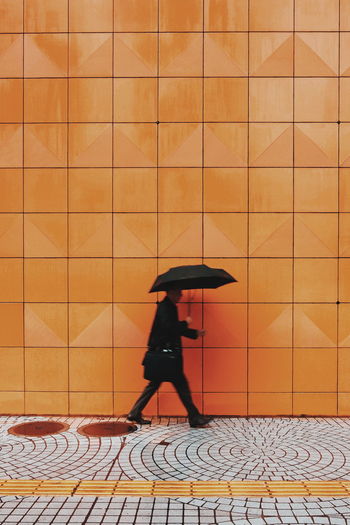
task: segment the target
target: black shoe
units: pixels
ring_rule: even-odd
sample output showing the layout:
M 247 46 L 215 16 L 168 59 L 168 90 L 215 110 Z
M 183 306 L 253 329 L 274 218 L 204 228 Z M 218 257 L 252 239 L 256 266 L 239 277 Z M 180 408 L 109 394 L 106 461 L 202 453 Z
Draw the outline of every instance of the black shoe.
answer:
M 195 428 L 196 427 L 201 427 L 206 426 L 209 422 L 213 420 L 213 417 L 200 415 L 199 416 L 189 422 L 190 426 Z
M 141 425 L 151 424 L 151 421 L 149 420 L 143 419 L 142 416 L 131 416 L 130 413 L 127 417 L 128 420 L 134 422 L 135 422 Z

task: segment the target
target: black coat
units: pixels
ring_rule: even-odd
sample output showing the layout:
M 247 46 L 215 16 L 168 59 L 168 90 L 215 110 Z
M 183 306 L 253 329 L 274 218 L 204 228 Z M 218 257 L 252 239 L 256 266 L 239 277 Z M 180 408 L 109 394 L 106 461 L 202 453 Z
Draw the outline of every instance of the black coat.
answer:
M 182 349 L 181 336 L 184 336 L 191 339 L 197 339 L 198 335 L 197 330 L 188 328 L 188 325 L 186 321 L 179 321 L 177 307 L 167 296 L 158 305 L 148 342 L 149 348 L 163 347 L 169 345 L 175 348 Z

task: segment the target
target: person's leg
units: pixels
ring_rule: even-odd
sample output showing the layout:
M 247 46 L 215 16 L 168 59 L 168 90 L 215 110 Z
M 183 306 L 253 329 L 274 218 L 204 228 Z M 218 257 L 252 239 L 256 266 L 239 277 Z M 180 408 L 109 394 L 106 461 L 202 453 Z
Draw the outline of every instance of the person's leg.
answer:
M 197 419 L 200 415 L 200 413 L 196 407 L 193 402 L 192 397 L 187 379 L 185 375 L 181 374 L 175 378 L 172 382 L 180 398 L 188 413 L 188 417 L 190 423 Z
M 148 402 L 160 386 L 161 382 L 159 381 L 150 381 L 144 390 L 131 409 L 128 415 L 128 419 L 134 420 L 141 419 L 142 410 L 146 406 Z

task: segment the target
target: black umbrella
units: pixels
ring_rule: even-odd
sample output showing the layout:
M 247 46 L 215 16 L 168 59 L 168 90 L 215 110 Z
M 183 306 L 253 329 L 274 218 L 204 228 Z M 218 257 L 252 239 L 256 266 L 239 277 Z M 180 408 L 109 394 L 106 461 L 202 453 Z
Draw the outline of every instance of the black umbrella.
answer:
M 237 281 L 236 279 L 223 269 L 207 267 L 209 266 L 203 264 L 199 265 L 189 265 L 179 266 L 171 268 L 166 272 L 158 276 L 149 292 L 153 292 L 166 291 L 175 288 L 186 290 L 185 289 L 219 288 L 218 287 Z

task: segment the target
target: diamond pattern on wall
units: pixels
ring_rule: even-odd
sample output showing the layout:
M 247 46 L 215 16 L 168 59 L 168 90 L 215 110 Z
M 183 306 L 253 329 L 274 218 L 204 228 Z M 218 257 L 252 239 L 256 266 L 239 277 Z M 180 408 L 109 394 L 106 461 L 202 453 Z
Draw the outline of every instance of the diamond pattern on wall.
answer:
M 202 160 L 202 126 L 198 124 L 161 124 L 159 127 L 160 138 L 159 139 L 159 160 L 160 166 L 166 167 L 167 166 L 172 167 L 190 166 L 192 167 L 201 166 Z
M 295 305 L 294 314 L 294 338 L 295 346 L 300 347 L 332 347 L 337 345 L 337 320 L 336 305 L 311 304 Z
M 24 144 L 24 165 L 27 167 L 65 167 L 67 159 L 67 126 L 64 124 L 29 124 L 25 125 Z
M 18 77 L 22 76 L 23 64 L 22 66 L 23 48 L 23 36 L 14 34 L 7 34 L 1 35 L 0 33 L 0 77 Z
M 291 34 L 275 33 L 258 34 L 253 33 L 250 35 L 251 41 L 251 57 L 250 61 L 251 75 L 256 76 L 292 76 L 293 72 L 293 38 Z M 264 39 L 260 38 L 262 34 Z
M 80 303 L 82 304 L 70 304 L 69 309 L 69 317 L 70 321 L 69 332 L 69 345 L 75 347 L 112 347 L 112 305 L 94 303 L 92 304 Z
M 67 344 L 67 304 L 31 304 L 27 303 L 25 309 L 25 342 L 26 346 L 61 347 Z
M 293 162 L 293 126 L 288 124 L 250 124 L 250 148 L 249 152 L 250 160 L 250 165 L 256 167 L 271 167 L 275 166 L 280 167 L 287 166 L 291 166 Z
M 247 166 L 247 124 L 238 124 L 214 123 L 205 125 L 204 146 L 205 166 L 225 167 L 230 166 L 239 167 L 243 167 Z
M 297 33 L 295 39 L 296 67 L 296 76 L 336 76 L 338 73 L 338 33 Z
M 337 125 L 328 123 L 324 124 L 305 123 L 295 125 L 295 166 L 317 166 L 324 167 L 337 165 L 338 148 L 337 133 Z
M 292 309 L 291 305 L 273 304 L 267 305 L 249 305 L 249 312 L 250 325 L 249 332 L 249 346 L 258 347 L 286 347 L 291 346 L 292 340 Z

